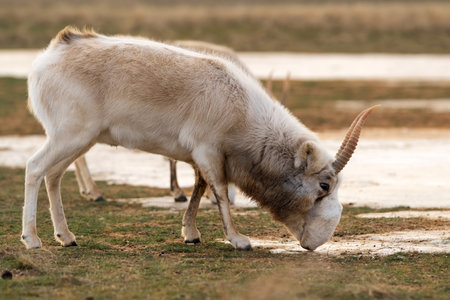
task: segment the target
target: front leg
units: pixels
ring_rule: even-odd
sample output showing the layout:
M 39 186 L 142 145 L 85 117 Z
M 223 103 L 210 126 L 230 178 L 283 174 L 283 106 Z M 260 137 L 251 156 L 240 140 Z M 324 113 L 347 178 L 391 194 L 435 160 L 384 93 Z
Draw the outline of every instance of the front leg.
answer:
M 200 243 L 200 233 L 196 226 L 196 218 L 199 205 L 201 198 L 205 191 L 206 187 L 206 183 L 199 171 L 195 168 L 195 173 L 196 179 L 194 189 L 186 211 L 183 218 L 182 233 L 185 243 Z
M 211 185 L 211 189 L 212 189 L 215 196 L 218 201 L 218 205 L 222 220 L 223 224 L 224 233 L 227 238 L 236 249 L 241 250 L 252 250 L 250 241 L 248 237 L 239 233 L 235 227 L 231 217 L 230 206 L 230 201 L 227 194 L 227 188 L 220 185 Z
M 228 190 L 224 169 L 224 156 L 215 148 L 208 145 L 204 145 L 196 149 L 193 153 L 193 157 L 195 162 L 198 167 L 201 174 L 209 185 L 217 200 L 220 213 L 222 220 L 224 232 L 226 237 L 237 250 L 251 250 L 252 248 L 249 238 L 241 234 L 237 231 L 231 218 L 230 205 L 230 201 L 228 197 Z

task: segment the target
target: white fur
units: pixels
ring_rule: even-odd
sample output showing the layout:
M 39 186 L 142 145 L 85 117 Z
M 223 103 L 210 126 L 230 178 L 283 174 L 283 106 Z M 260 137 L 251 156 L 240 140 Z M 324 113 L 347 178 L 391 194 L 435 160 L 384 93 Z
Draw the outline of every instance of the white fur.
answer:
M 240 150 L 248 160 L 256 160 L 266 145 L 269 150 L 259 163 L 265 174 L 273 173 L 274 181 L 283 175 L 282 165 L 293 172 L 296 148 L 306 141 L 315 141 L 318 160 L 314 162 L 314 168 L 329 170 L 332 159 L 320 144 L 316 136 L 266 93 L 257 80 L 228 60 L 140 38 L 100 36 L 85 38 L 80 35 L 67 43 L 57 38 L 34 62 L 28 85 L 32 110 L 45 129 L 49 141 L 27 162 L 24 215 L 23 220 L 23 241 L 27 248 L 41 247 L 35 226 L 37 193 L 44 175 L 50 200 L 56 239 L 66 246 L 75 244 L 75 237 L 68 229 L 63 212 L 59 190 L 59 180 L 68 165 L 97 142 L 119 145 L 162 155 L 193 164 L 214 192 L 218 202 L 226 236 L 237 249 L 251 248 L 248 238 L 238 233 L 231 219 L 227 187 L 231 183 L 251 189 L 243 176 L 248 170 L 238 164 Z M 291 211 L 289 221 L 284 222 L 305 247 L 313 249 L 328 239 L 339 221 L 341 207 L 337 199 L 337 189 L 319 203 L 314 202 L 320 193 L 317 175 L 313 174 L 304 179 L 306 185 L 290 186 L 287 195 L 297 194 L 299 211 Z M 182 232 L 199 238 L 200 234 L 192 220 Z M 268 199 L 256 199 L 270 208 Z M 303 179 L 292 177 L 291 181 L 296 182 Z

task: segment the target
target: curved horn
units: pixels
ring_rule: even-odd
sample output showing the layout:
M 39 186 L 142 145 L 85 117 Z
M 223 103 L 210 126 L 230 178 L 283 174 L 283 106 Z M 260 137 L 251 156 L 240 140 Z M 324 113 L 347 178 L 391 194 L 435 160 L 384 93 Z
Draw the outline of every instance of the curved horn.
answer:
M 345 166 L 349 160 L 353 153 L 357 145 L 361 130 L 364 123 L 371 112 L 379 107 L 379 105 L 375 105 L 361 112 L 355 119 L 347 132 L 347 133 L 341 146 L 336 155 L 336 158 L 332 165 L 334 169 L 337 175 Z
M 360 119 L 363 114 L 364 114 L 365 110 L 361 112 L 358 115 L 353 121 L 351 125 L 347 131 L 344 139 L 336 155 L 336 157 L 344 150 L 357 123 Z

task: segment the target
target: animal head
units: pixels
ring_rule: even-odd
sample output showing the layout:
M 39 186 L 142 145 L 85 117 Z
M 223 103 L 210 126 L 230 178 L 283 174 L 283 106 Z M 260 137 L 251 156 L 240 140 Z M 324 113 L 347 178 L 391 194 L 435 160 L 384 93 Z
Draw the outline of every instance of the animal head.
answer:
M 303 248 L 313 250 L 326 242 L 332 235 L 340 219 L 342 206 L 338 200 L 338 190 L 341 180 L 340 173 L 349 160 L 356 147 L 363 124 L 368 116 L 378 106 L 374 106 L 365 110 L 358 115 L 350 127 L 334 160 L 321 145 L 313 141 L 307 141 L 302 143 L 294 158 L 294 164 L 292 171 L 284 181 L 284 196 L 289 198 L 283 202 L 284 209 L 272 210 L 276 218 L 284 224 L 300 243 Z

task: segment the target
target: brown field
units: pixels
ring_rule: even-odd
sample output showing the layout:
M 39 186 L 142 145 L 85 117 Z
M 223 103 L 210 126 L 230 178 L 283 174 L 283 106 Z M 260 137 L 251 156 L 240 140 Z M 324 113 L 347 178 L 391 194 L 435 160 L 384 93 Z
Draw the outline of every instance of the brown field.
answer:
M 239 51 L 290 51 L 313 52 L 384 52 L 415 53 L 449 53 L 450 45 L 450 3 L 443 1 L 409 1 L 405 0 L 385 1 L 258 1 L 235 1 L 219 4 L 213 0 L 196 1 L 188 5 L 182 1 L 145 1 L 141 0 L 123 1 L 101 1 L 2 0 L 0 4 L 0 48 L 37 48 L 46 46 L 49 40 L 61 29 L 67 25 L 86 26 L 107 34 L 125 34 L 140 35 L 162 40 L 188 39 L 203 40 L 228 45 Z

